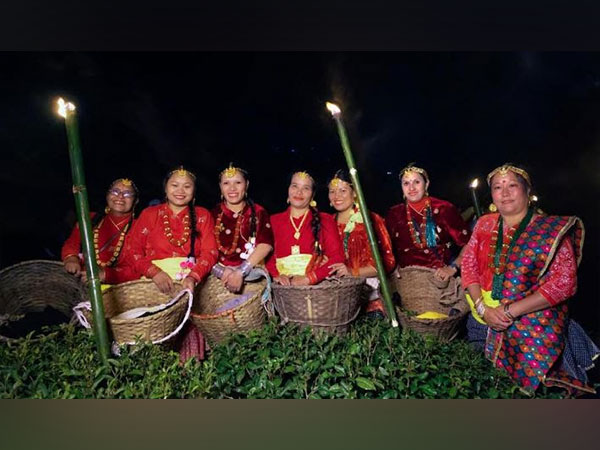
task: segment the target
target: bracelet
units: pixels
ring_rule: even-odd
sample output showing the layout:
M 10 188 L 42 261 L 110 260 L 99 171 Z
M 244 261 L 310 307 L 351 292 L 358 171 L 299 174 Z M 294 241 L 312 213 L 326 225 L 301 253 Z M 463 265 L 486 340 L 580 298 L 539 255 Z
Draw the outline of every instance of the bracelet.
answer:
M 253 267 L 247 260 L 243 262 L 242 263 L 237 269 L 237 270 L 241 271 L 242 275 L 245 278 L 251 271 Z
M 510 320 L 514 322 L 516 320 L 514 316 L 510 313 L 509 309 L 510 305 L 509 303 L 505 303 L 504 306 L 503 311 L 506 317 Z
M 223 275 L 225 268 L 222 264 L 218 263 L 212 267 L 211 272 L 216 278 L 221 279 Z
M 486 310 L 486 309 L 485 305 L 481 302 L 475 304 L 478 316 L 479 315 L 482 319 L 484 315 Z

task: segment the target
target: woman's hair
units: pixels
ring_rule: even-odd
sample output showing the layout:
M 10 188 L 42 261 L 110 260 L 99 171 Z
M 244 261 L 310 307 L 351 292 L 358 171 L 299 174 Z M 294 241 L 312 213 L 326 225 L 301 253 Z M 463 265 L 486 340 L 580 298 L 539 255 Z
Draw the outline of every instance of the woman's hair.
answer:
M 257 223 L 255 203 L 247 194 L 246 190 L 246 201 L 251 210 L 250 231 L 250 238 L 256 234 Z M 228 168 L 220 172 L 219 177 L 219 184 L 222 180 L 224 174 L 229 170 L 235 171 L 232 173 L 239 173 L 248 185 L 249 179 L 248 172 L 244 169 L 238 167 L 234 167 L 231 162 Z
M 320 217 L 319 212 L 316 206 L 308 206 L 311 211 L 312 215 L 311 227 L 315 243 L 314 245 L 315 249 L 314 250 L 318 256 L 322 256 L 322 250 L 319 239 L 321 228 L 321 221 Z M 304 171 L 296 171 L 291 175 L 290 180 L 291 185 L 291 181 L 296 174 L 303 174 L 309 178 L 310 178 L 312 185 L 312 198 L 314 198 L 317 190 L 317 184 L 315 180 L 308 172 Z
M 196 223 L 195 200 L 196 182 L 196 178 L 195 174 L 190 171 L 183 168 L 183 166 L 179 166 L 179 167 L 168 172 L 166 176 L 163 181 L 163 190 L 166 191 L 166 187 L 169 179 L 174 175 L 183 176 L 189 176 L 193 183 L 194 189 L 194 194 L 191 201 L 186 205 L 188 206 L 190 221 L 190 227 L 191 231 L 190 236 L 190 250 L 187 257 L 194 257 L 194 253 L 195 243 L 197 236 Z
M 332 180 L 338 179 L 347 183 L 354 189 L 351 178 L 350 177 L 348 171 L 343 169 L 340 169 L 335 172 L 334 176 L 330 179 L 328 184 L 330 184 Z

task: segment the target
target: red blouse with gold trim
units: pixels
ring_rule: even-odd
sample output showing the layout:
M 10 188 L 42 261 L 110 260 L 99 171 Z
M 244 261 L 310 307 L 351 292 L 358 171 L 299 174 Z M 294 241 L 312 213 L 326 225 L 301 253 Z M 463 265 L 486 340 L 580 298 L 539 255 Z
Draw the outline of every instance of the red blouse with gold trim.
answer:
M 131 278 L 132 274 L 123 264 L 123 256 L 124 250 L 128 237 L 127 228 L 131 215 L 121 216 L 118 217 L 109 213 L 94 227 L 94 244 L 96 251 L 96 259 L 98 263 L 105 272 L 105 282 L 109 284 L 115 284 L 126 281 Z M 76 224 L 71 233 L 63 245 L 61 252 L 61 258 L 63 261 L 71 256 L 75 256 L 81 259 L 80 255 L 82 251 L 80 231 L 79 224 Z M 93 211 L 90 215 L 92 219 L 98 215 Z
M 292 246 L 299 246 L 299 254 L 312 254 L 314 249 L 314 240 L 311 223 L 312 219 L 312 211 L 308 211 L 307 216 L 299 230 L 300 234 L 299 240 L 294 238 L 295 231 L 290 221 L 290 211 L 288 210 L 271 216 L 271 223 L 274 239 L 274 250 L 267 259 L 266 266 L 272 277 L 278 277 L 279 273 L 276 266 L 276 259 L 292 255 Z M 335 221 L 331 215 L 320 212 L 321 227 L 319 240 L 324 256 L 322 264 L 314 269 L 313 273 L 307 275 L 313 284 L 325 279 L 329 274 L 332 263 L 344 263 L 344 254 L 342 244 Z M 302 218 L 292 219 L 297 226 L 301 224 Z
M 236 266 L 241 264 L 244 260 L 239 255 L 247 251 L 245 246 L 251 238 L 250 234 L 252 210 L 250 206 L 246 204 L 240 213 L 235 213 L 226 207 L 224 203 L 221 203 L 211 210 L 212 217 L 215 221 L 215 235 L 219 251 L 219 257 L 218 261 L 225 266 Z M 269 215 L 263 207 L 254 203 L 256 222 L 256 239 L 255 246 L 262 243 L 273 246 L 273 233 L 271 228 Z
M 449 264 L 451 257 L 450 247 L 453 242 L 462 247 L 468 243 L 470 235 L 468 224 L 462 218 L 457 208 L 449 202 L 433 197 L 429 197 L 432 212 L 432 216 L 436 226 L 437 245 L 432 248 L 419 248 L 414 244 L 407 218 L 406 204 L 400 204 L 392 207 L 385 218 L 385 222 L 390 233 L 396 261 L 401 268 L 412 265 L 423 266 L 433 268 L 439 268 Z M 421 215 L 409 207 L 409 212 L 413 222 L 420 226 L 423 222 L 424 209 Z M 425 236 L 425 230 L 421 229 L 420 235 Z
M 157 260 L 174 257 L 185 257 L 190 253 L 191 238 L 187 238 L 182 246 L 177 246 L 173 241 L 182 237 L 186 226 L 189 220 L 189 209 L 185 208 L 176 215 L 166 204 L 161 204 L 144 209 L 130 233 L 127 246 L 125 259 L 127 264 L 133 266 L 138 278 L 142 276 L 150 278 L 162 270 L 151 262 Z M 198 281 L 202 281 L 216 262 L 218 254 L 214 233 L 214 222 L 209 211 L 204 208 L 195 206 L 196 221 L 195 228 L 197 232 L 194 249 L 194 255 L 196 262 L 189 275 Z M 168 220 L 172 235 L 171 240 L 167 238 L 164 224 L 165 216 Z
M 360 268 L 369 266 L 376 267 L 375 261 L 370 246 L 364 223 L 356 223 L 353 230 L 346 237 L 345 228 L 347 224 L 337 223 L 338 229 L 343 246 L 345 257 L 345 264 L 350 268 L 353 273 L 357 273 Z M 383 218 L 375 213 L 371 212 L 371 219 L 378 243 L 386 272 L 390 272 L 394 269 L 396 264 L 389 234 L 386 228 Z

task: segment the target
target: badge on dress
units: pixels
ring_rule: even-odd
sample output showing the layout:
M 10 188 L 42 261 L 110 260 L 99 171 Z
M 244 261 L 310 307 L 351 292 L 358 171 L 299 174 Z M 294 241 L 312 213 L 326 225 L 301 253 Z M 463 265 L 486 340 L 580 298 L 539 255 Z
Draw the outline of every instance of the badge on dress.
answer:
M 298 245 L 295 245 L 291 246 L 291 253 L 292 255 L 296 255 L 300 254 L 300 246 Z

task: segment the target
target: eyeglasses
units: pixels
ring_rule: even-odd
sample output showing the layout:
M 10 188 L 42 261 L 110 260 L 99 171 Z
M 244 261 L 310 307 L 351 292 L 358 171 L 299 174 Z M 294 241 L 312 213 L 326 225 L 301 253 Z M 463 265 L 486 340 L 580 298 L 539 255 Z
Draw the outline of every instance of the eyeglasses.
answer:
M 107 193 L 116 197 L 121 196 L 124 198 L 130 198 L 135 197 L 135 192 L 127 190 L 122 191 L 117 188 L 113 188 L 115 189 L 110 189 Z

